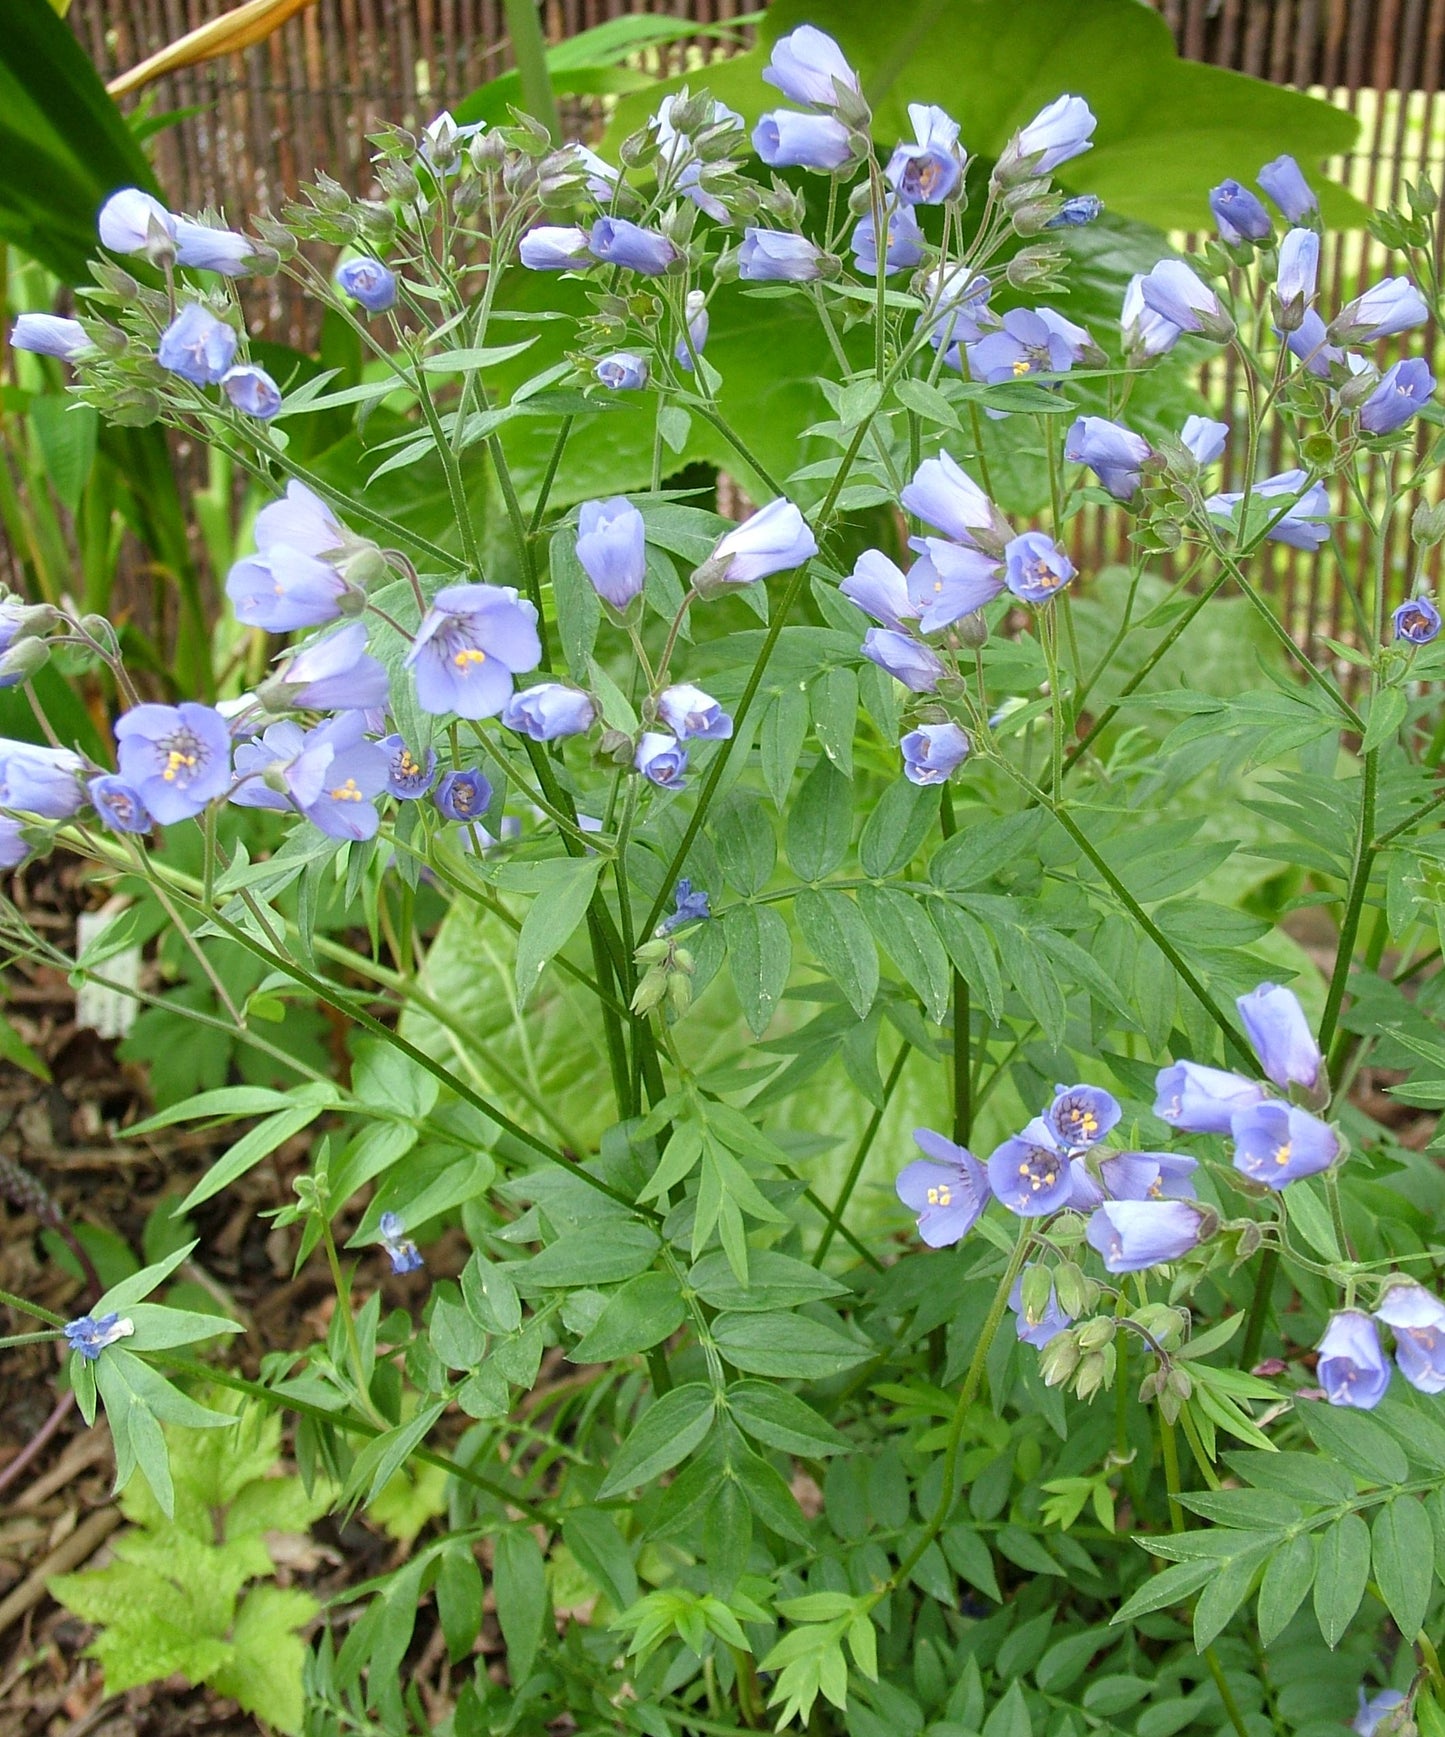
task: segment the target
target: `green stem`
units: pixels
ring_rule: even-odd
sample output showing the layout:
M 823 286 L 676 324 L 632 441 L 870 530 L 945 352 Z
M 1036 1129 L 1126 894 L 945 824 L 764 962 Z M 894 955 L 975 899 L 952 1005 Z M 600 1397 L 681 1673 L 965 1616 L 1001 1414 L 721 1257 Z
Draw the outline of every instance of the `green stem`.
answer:
M 384 1430 L 390 1427 L 376 1407 L 370 1393 L 354 1315 L 351 1305 L 349 1284 L 342 1270 L 329 1219 L 323 1214 L 321 1218 L 322 1239 L 336 1295 L 336 1305 L 342 1314 L 355 1393 L 363 1411 L 373 1423 Z
M 1372 749 L 1364 755 L 1359 826 L 1345 911 L 1341 926 L 1337 951 L 1319 1031 L 1319 1049 L 1330 1058 L 1331 1081 L 1336 1082 L 1346 1053 L 1344 1045 L 1335 1042 L 1357 935 L 1374 862 L 1376 847 L 1373 841 L 1378 777 L 1378 750 Z
M 0 1289 L 0 1304 L 48 1323 L 58 1328 L 64 1326 L 65 1322 L 63 1317 L 6 1290 Z
M 1239 1368 L 1246 1370 L 1252 1368 L 1258 1360 L 1280 1258 L 1280 1250 L 1271 1244 L 1261 1252 L 1256 1273 L 1256 1278 L 1239 1359 Z
M 863 1133 L 835 1204 L 830 1213 L 812 1260 L 814 1268 L 821 1267 L 844 1214 L 885 1115 L 911 1049 L 909 1042 L 905 1039 L 901 1044 L 883 1089 L 882 1097 Z
M 447 440 L 427 383 L 423 362 L 418 357 L 413 378 L 420 408 L 431 432 L 434 445 L 444 472 L 466 564 L 471 571 L 479 576 L 481 572 L 480 552 L 467 503 L 458 459 Z
M 952 1138 L 957 1145 L 966 1146 L 971 1134 L 974 1113 L 971 1044 L 971 997 L 967 979 L 955 969 L 952 974 L 952 1067 L 953 1111 Z M 951 794 L 946 784 L 942 791 L 940 809 L 940 828 L 945 839 L 953 836 L 957 829 Z
M 535 536 L 540 529 L 555 478 L 560 465 L 566 443 L 575 419 L 571 414 L 562 418 L 554 445 L 540 485 L 538 497 L 528 528 L 530 534 Z

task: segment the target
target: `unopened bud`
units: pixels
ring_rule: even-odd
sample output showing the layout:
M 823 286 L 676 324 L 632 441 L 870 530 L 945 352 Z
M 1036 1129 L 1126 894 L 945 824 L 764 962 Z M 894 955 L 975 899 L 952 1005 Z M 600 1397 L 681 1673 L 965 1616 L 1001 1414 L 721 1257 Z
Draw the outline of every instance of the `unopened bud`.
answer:
M 50 647 L 44 639 L 28 638 L 17 641 L 0 658 L 0 689 L 17 686 L 31 679 L 50 658 Z
M 1347 410 L 1356 410 L 1371 397 L 1379 383 L 1379 372 L 1371 365 L 1353 374 L 1337 388 L 1337 397 L 1341 407 Z
M 384 584 L 393 577 L 392 571 L 380 549 L 374 543 L 361 543 L 338 568 L 349 587 L 365 592 Z
M 1079 1400 L 1086 1400 L 1111 1383 L 1114 1365 L 1114 1348 L 1110 1345 L 1101 1350 L 1087 1353 L 1081 1360 L 1074 1381 L 1074 1390 Z
M 634 756 L 636 745 L 631 736 L 624 732 L 607 726 L 602 732 L 599 740 L 598 751 L 600 757 L 620 765 L 630 765 Z
M 98 283 L 116 297 L 120 305 L 127 305 L 139 295 L 140 285 L 133 275 L 109 261 L 100 261 L 93 267 Z
M 1146 1374 L 1140 1384 L 1138 1395 L 1140 1402 L 1147 1405 L 1157 1400 L 1163 1389 L 1165 1377 L 1163 1370 L 1154 1370 Z
M 1445 500 L 1430 506 L 1423 504 L 1416 507 L 1411 520 L 1411 537 L 1418 547 L 1432 547 L 1445 540 Z
M 147 426 L 157 421 L 161 413 L 161 400 L 155 392 L 142 389 L 127 389 L 120 392 L 106 406 L 107 421 L 123 426 Z
M 1041 1264 L 1034 1264 L 1024 1272 L 1021 1287 L 1021 1297 L 1024 1315 L 1029 1326 L 1037 1326 L 1043 1319 L 1047 1311 L 1050 1297 L 1054 1290 L 1053 1276 L 1049 1268 Z
M 1111 1317 L 1103 1316 L 1086 1322 L 1076 1330 L 1080 1346 L 1084 1351 L 1093 1352 L 1111 1344 L 1116 1332 L 1116 1323 Z
M 988 625 L 982 613 L 976 610 L 959 618 L 952 624 L 953 634 L 961 646 L 971 649 L 978 649 L 987 642 L 989 635 Z
M 1041 1348 L 1039 1355 L 1039 1369 L 1045 1384 L 1051 1387 L 1062 1385 L 1070 1378 L 1080 1361 L 1080 1353 L 1075 1333 L 1066 1331 L 1055 1335 Z
M 378 183 L 387 196 L 409 204 L 416 199 L 420 191 L 420 183 L 414 171 L 406 163 L 388 162 L 378 166 L 377 175 Z
M 1074 1320 L 1087 1313 L 1093 1301 L 1086 1295 L 1090 1287 L 1081 1268 L 1073 1261 L 1061 1262 L 1054 1270 L 1054 1283 L 1060 1309 Z
M 850 214 L 856 217 L 861 217 L 871 213 L 873 206 L 873 195 L 868 183 L 864 181 L 855 185 L 849 194 L 847 203 Z
M 1056 279 L 1062 264 L 1062 254 L 1057 248 L 1045 245 L 1024 248 L 1009 261 L 1006 268 L 1006 279 L 1012 287 L 1019 289 L 1044 287 Z
M 384 251 L 394 239 L 397 225 L 395 212 L 387 204 L 376 201 L 362 200 L 357 202 L 355 211 L 363 237 L 376 251 Z
M 490 130 L 473 136 L 468 147 L 468 154 L 473 167 L 479 174 L 486 174 L 499 165 L 504 159 L 506 152 L 506 141 L 499 132 Z
M 647 130 L 627 135 L 618 148 L 619 160 L 625 169 L 638 169 L 646 167 L 655 159 L 658 149 L 656 138 Z
M 872 112 L 860 92 L 835 79 L 833 110 L 837 118 L 852 131 L 871 137 Z
M 1438 195 L 1428 174 L 1423 169 L 1418 180 L 1412 185 L 1407 184 L 1407 193 L 1412 210 L 1418 216 L 1428 217 L 1433 216 L 1439 205 Z

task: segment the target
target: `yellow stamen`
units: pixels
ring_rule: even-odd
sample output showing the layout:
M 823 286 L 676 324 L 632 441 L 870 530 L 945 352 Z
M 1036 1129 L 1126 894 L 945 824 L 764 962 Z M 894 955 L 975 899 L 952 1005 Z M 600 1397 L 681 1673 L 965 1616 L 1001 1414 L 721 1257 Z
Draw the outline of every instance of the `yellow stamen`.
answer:
M 333 788 L 330 793 L 332 799 L 336 801 L 359 802 L 365 800 L 353 778 L 348 778 L 344 784 Z
M 457 651 L 454 656 L 454 663 L 459 668 L 464 669 L 473 664 L 479 664 L 486 661 L 486 653 L 478 648 L 464 648 Z

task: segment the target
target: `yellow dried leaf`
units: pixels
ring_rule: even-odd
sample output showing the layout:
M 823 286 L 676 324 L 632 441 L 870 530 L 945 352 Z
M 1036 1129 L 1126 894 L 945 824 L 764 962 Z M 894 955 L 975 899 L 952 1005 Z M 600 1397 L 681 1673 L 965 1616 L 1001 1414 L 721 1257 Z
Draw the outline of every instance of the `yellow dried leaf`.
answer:
M 265 39 L 313 0 L 246 0 L 241 6 L 191 31 L 110 82 L 106 88 L 113 97 L 121 97 L 170 72 L 252 47 Z

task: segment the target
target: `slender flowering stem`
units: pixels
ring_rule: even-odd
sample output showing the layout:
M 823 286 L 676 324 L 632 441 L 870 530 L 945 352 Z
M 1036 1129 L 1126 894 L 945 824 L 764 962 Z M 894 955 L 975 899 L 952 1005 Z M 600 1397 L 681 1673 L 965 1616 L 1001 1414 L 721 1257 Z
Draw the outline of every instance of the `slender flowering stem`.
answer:
M 911 1050 L 909 1042 L 905 1039 L 901 1044 L 883 1088 L 882 1096 L 862 1135 L 834 1206 L 828 1214 L 828 1219 L 812 1258 L 813 1267 L 821 1267 L 836 1234 L 887 1111 Z

